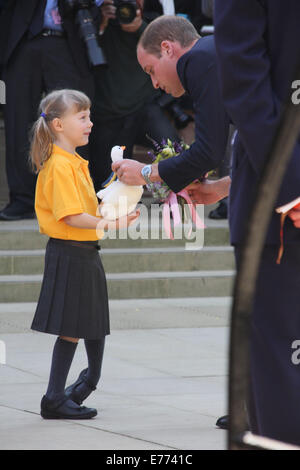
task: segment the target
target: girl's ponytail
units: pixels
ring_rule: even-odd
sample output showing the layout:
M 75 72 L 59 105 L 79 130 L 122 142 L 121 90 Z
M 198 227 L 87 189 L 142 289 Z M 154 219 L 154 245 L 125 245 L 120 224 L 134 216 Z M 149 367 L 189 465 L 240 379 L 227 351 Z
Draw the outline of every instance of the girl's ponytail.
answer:
M 40 116 L 33 126 L 32 131 L 31 141 L 30 156 L 31 166 L 34 172 L 37 173 L 40 171 L 44 163 L 51 155 L 54 137 L 47 122 L 47 116 L 43 111 Z

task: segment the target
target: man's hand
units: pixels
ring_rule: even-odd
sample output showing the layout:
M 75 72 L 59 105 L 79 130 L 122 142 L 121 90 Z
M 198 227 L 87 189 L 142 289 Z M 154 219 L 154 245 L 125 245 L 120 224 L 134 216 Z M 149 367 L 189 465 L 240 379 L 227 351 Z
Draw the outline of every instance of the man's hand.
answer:
M 202 182 L 193 183 L 185 188 L 188 192 L 194 204 L 202 204 L 206 205 L 213 204 L 217 202 L 227 196 L 229 192 L 231 181 L 230 177 L 225 177 L 215 181 L 206 179 Z
M 122 30 L 129 33 L 133 33 L 135 32 L 141 27 L 142 23 L 142 17 L 141 10 L 138 9 L 136 13 L 136 17 L 135 18 L 131 23 L 127 24 L 122 24 L 120 25 Z
M 291 219 L 292 220 L 294 225 L 296 228 L 300 228 L 300 208 L 296 209 L 293 209 L 289 211 L 288 215 Z
M 100 33 L 103 33 L 110 19 L 115 19 L 116 17 L 116 8 L 114 4 L 113 0 L 104 0 L 104 1 L 101 7 L 102 19 L 100 26 Z
M 141 174 L 141 170 L 145 165 L 137 161 L 128 159 L 124 159 L 116 162 L 112 164 L 112 170 L 116 173 L 119 180 L 124 183 L 130 185 L 146 185 L 145 180 Z

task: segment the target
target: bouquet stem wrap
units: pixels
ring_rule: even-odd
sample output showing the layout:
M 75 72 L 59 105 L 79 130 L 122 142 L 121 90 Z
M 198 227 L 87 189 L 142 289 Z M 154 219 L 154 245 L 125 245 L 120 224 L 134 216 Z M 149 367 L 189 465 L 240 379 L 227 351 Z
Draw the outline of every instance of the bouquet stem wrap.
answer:
M 184 206 L 187 205 L 190 213 L 190 217 L 192 222 L 188 237 L 190 238 L 192 232 L 193 222 L 197 229 L 204 229 L 205 225 L 198 215 L 195 207 L 186 189 L 176 193 L 171 190 L 164 181 L 152 183 L 151 185 L 147 185 L 148 190 L 150 191 L 155 199 L 159 199 L 163 203 L 163 223 L 165 232 L 168 238 L 173 240 L 174 238 L 171 226 L 171 211 L 173 217 L 174 227 L 178 226 L 182 221 L 179 206 L 183 199 L 185 201 Z M 154 151 L 149 151 L 148 154 L 152 159 L 154 164 L 169 158 L 175 158 L 190 147 L 183 142 L 173 142 L 169 139 L 163 139 L 160 145 L 151 138 L 147 136 L 154 146 L 156 150 Z M 199 180 L 205 179 L 209 174 L 208 172 L 206 175 L 202 175 Z M 176 198 L 180 196 L 180 201 Z
M 177 196 L 181 196 L 186 202 L 189 209 L 192 222 L 194 223 L 197 229 L 204 229 L 205 227 L 204 223 L 198 215 L 195 207 L 187 191 L 185 189 L 177 193 L 171 191 L 163 205 L 163 221 L 165 232 L 168 238 L 173 240 L 174 238 L 171 227 L 171 212 L 172 212 L 174 223 L 174 227 L 178 226 L 181 222 L 181 216 L 178 203 Z M 192 230 L 192 226 L 188 236 L 190 237 Z

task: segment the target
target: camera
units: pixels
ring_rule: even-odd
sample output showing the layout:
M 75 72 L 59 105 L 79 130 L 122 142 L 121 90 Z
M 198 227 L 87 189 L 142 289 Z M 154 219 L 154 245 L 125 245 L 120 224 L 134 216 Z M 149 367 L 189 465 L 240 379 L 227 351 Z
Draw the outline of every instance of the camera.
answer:
M 81 36 L 86 44 L 88 56 L 90 62 L 92 66 L 105 65 L 107 62 L 104 53 L 98 42 L 98 35 L 94 24 L 92 15 L 90 10 L 95 4 L 94 0 L 64 0 L 65 14 L 68 15 L 75 15 L 75 22 L 79 25 L 79 29 Z
M 192 116 L 188 115 L 184 111 L 181 107 L 180 101 L 176 98 L 169 94 L 162 92 L 160 96 L 156 100 L 160 107 L 168 111 L 174 119 L 175 125 L 178 129 L 182 129 L 186 127 L 188 123 L 193 121 Z
M 135 0 L 114 0 L 114 5 L 116 8 L 116 17 L 117 21 L 121 24 L 129 24 L 135 19 L 137 10 L 137 4 Z

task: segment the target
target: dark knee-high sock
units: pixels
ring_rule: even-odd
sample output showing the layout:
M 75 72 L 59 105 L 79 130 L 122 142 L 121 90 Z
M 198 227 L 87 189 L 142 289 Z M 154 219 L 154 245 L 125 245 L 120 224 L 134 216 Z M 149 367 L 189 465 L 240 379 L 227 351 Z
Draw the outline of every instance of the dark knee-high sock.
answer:
M 48 387 L 46 394 L 47 398 L 51 400 L 60 399 L 64 394 L 64 390 L 67 378 L 73 359 L 77 347 L 77 343 L 67 341 L 58 337 L 55 343 L 53 351 L 50 375 Z
M 96 387 L 101 375 L 102 362 L 103 358 L 105 342 L 105 337 L 98 340 L 84 340 L 87 355 L 88 359 L 88 370 L 86 374 L 86 377 L 89 383 Z

